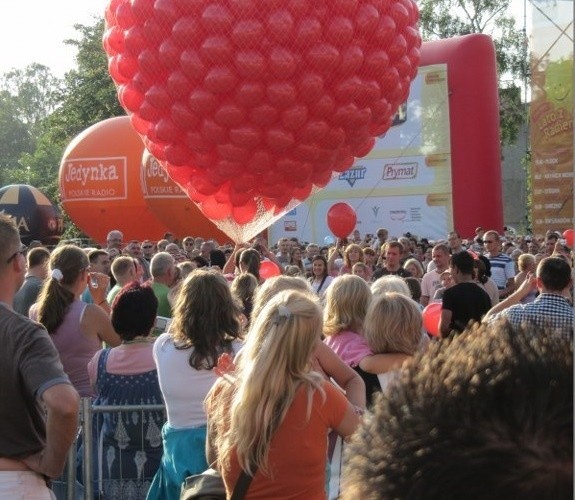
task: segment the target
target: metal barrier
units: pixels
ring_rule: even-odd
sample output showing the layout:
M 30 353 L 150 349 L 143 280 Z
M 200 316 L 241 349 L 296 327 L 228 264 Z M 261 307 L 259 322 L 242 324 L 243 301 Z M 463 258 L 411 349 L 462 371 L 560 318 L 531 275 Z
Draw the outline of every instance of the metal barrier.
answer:
M 76 474 L 79 449 L 78 442 L 81 442 L 82 464 L 82 481 L 84 490 L 83 495 L 84 500 L 93 500 L 98 492 L 94 491 L 95 480 L 94 475 L 94 451 L 96 444 L 93 439 L 100 437 L 99 428 L 94 434 L 94 416 L 100 414 L 122 413 L 129 412 L 139 412 L 142 416 L 140 421 L 142 426 L 144 425 L 144 412 L 152 412 L 163 411 L 165 421 L 165 405 L 133 405 L 111 406 L 93 406 L 91 398 L 82 398 L 81 407 L 79 433 L 68 454 L 67 464 L 65 474 L 58 480 L 54 482 L 61 486 L 60 490 L 64 490 L 64 496 L 56 495 L 60 500 L 77 500 L 79 492 Z

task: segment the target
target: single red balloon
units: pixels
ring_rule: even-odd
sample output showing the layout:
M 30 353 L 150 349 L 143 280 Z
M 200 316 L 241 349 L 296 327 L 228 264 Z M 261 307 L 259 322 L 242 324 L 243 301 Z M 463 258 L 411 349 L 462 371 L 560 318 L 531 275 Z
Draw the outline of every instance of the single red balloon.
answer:
M 357 218 L 355 211 L 349 204 L 342 202 L 333 205 L 327 212 L 327 224 L 332 233 L 337 237 L 342 239 L 345 238 L 355 229 Z
M 425 329 L 430 335 L 438 337 L 439 335 L 439 323 L 441 315 L 442 307 L 442 303 L 438 302 L 434 302 L 427 305 L 422 312 L 423 320 L 423 325 Z
M 260 265 L 259 273 L 261 278 L 266 279 L 276 276 L 278 276 L 282 273 L 278 266 L 274 262 L 270 261 L 262 261 Z
M 566 241 L 567 245 L 571 248 L 573 248 L 574 240 L 574 230 L 572 229 L 568 229 L 563 232 L 563 237 Z

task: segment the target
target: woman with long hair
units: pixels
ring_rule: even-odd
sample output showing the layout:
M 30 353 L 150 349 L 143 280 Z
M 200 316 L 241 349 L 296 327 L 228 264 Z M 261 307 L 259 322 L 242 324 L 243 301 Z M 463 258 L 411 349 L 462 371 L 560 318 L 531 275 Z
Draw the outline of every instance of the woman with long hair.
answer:
M 97 394 L 94 406 L 105 406 L 140 405 L 144 402 L 151 405 L 162 405 L 163 401 L 153 356 L 153 338 L 151 334 L 155 325 L 158 301 L 149 283 L 143 285 L 137 280 L 122 287 L 113 301 L 111 319 L 113 327 L 122 340 L 121 345 L 111 349 L 107 348 L 97 352 L 88 365 L 90 380 Z M 94 476 L 98 481 L 98 492 L 106 498 L 116 497 L 121 498 L 145 499 L 153 477 L 157 470 L 162 456 L 162 442 L 160 430 L 164 422 L 163 410 L 152 411 L 144 410 L 138 413 L 139 418 L 126 418 L 126 413 L 115 412 L 97 413 L 94 417 L 94 429 L 101 437 L 100 445 L 93 447 L 94 457 Z
M 52 252 L 50 259 L 50 277 L 45 281 L 37 303 L 30 308 L 30 318 L 44 325 L 51 337 L 58 351 L 65 371 L 81 397 L 94 397 L 95 393 L 90 383 L 87 367 L 88 363 L 104 342 L 113 347 L 118 346 L 122 341 L 115 331 L 108 315 L 99 305 L 106 303 L 106 297 L 108 278 L 102 273 L 94 277 L 99 281 L 95 288 L 91 282 L 89 289 L 95 304 L 88 304 L 82 301 L 81 297 L 90 280 L 90 266 L 88 257 L 82 249 L 73 245 L 63 245 Z
M 239 259 L 239 265 L 240 273 L 249 273 L 256 277 L 260 285 L 263 281 L 259 272 L 261 261 L 261 255 L 256 249 L 252 248 L 247 248 L 241 252 Z
M 368 405 L 372 404 L 373 393 L 380 391 L 379 383 L 376 375 L 365 371 L 359 364 L 365 359 L 374 355 L 362 335 L 363 323 L 372 295 L 370 287 L 364 279 L 355 275 L 344 275 L 335 279 L 326 294 L 323 325 L 324 343 L 336 353 L 342 360 L 346 364 L 358 373 L 365 383 L 366 391 L 366 400 Z
M 378 379 L 384 392 L 393 375 L 403 362 L 412 357 L 423 345 L 421 332 L 422 326 L 422 314 L 417 304 L 411 299 L 400 293 L 391 292 L 389 293 L 382 293 L 374 297 L 368 308 L 365 319 L 363 332 L 368 344 L 373 352 L 382 355 L 389 355 L 389 361 L 397 361 L 395 365 L 391 364 L 391 369 L 378 374 Z
M 173 317 L 168 332 L 159 336 L 155 343 L 153 352 L 160 384 L 166 407 L 167 421 L 162 430 L 164 452 L 161 464 L 150 489 L 148 499 L 166 499 L 179 498 L 181 485 L 187 476 L 204 471 L 207 467 L 205 456 L 206 418 L 203 401 L 217 378 L 214 368 L 220 355 L 226 353 L 234 356 L 242 346 L 240 339 L 241 330 L 239 306 L 233 298 L 226 280 L 220 272 L 197 269 L 186 278 L 176 300 Z
M 334 279 L 328 272 L 328 266 L 326 258 L 321 255 L 316 255 L 312 261 L 312 276 L 308 279 L 314 292 L 321 298 L 325 296 L 326 291 Z
M 301 276 L 306 276 L 306 270 L 303 262 L 303 258 L 302 249 L 296 245 L 291 248 L 289 255 L 288 265 L 295 266 L 298 268 Z
M 310 370 L 312 355 L 321 337 L 321 310 L 317 300 L 309 293 L 290 290 L 279 293 L 262 309 L 251 329 L 244 349 L 238 358 L 236 371 L 218 381 L 206 400 L 209 434 L 207 448 L 208 460 L 221 472 L 229 497 L 242 471 L 254 477 L 246 494 L 247 499 L 291 498 L 326 499 L 325 480 L 328 431 L 332 428 L 345 437 L 354 432 L 360 418 L 341 392 L 319 374 Z
M 491 277 L 491 265 L 489 259 L 481 254 L 474 262 L 474 278 L 476 283 L 485 290 L 490 297 L 492 305 L 493 307 L 499 303 L 499 292 L 496 284 Z

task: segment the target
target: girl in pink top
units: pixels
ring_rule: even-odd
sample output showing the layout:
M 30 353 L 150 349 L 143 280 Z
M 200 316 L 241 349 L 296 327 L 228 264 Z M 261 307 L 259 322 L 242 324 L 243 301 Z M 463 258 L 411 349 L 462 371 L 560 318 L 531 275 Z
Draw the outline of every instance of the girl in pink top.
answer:
M 361 334 L 364 318 L 371 299 L 371 291 L 366 281 L 356 275 L 348 274 L 336 278 L 327 291 L 324 313 L 323 333 L 325 337 L 324 342 L 347 364 L 354 369 L 364 357 L 372 354 L 366 341 Z

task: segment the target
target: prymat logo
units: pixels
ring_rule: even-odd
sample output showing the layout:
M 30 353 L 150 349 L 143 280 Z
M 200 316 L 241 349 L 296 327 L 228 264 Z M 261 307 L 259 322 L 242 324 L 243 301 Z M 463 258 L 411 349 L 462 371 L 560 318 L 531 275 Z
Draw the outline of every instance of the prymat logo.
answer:
M 70 159 L 65 162 L 61 176 L 61 192 L 63 200 L 70 201 L 127 199 L 127 157 L 108 157 L 106 158 L 86 158 Z
M 403 163 L 385 164 L 383 171 L 383 180 L 395 180 L 412 179 L 416 178 L 418 169 L 418 165 L 414 162 L 415 163 Z

